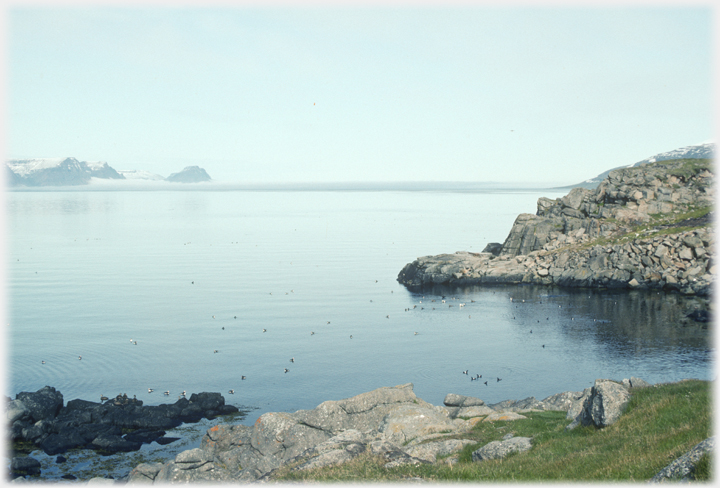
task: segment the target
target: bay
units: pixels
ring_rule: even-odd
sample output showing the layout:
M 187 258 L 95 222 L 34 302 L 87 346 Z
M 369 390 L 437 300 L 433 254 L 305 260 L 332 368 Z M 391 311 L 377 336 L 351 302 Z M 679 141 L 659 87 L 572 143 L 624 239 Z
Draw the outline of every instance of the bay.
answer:
M 469 191 L 52 191 L 7 193 L 7 396 L 52 385 L 68 399 L 94 400 L 124 392 L 149 404 L 173 402 L 181 392 L 220 391 L 228 403 L 254 408 L 243 422 L 251 425 L 261 413 L 313 408 L 323 401 L 345 398 L 380 387 L 413 382 L 418 397 L 439 405 L 448 392 L 479 397 L 489 403 L 584 389 L 597 378 L 640 377 L 651 382 L 713 377 L 713 345 L 703 325 L 679 326 L 687 299 L 673 294 L 509 286 L 409 290 L 395 281 L 402 266 L 419 256 L 458 251 L 480 252 L 488 242 L 503 242 L 518 213 L 534 213 L 539 196 L 557 198 L 566 192 L 496 189 Z M 469 376 L 479 374 L 483 381 L 470 381 Z

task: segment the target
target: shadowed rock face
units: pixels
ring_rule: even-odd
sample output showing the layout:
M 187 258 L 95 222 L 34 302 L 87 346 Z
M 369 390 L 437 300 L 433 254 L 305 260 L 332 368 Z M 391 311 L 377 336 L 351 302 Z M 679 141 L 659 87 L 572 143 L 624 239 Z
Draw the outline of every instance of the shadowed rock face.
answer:
M 568 412 L 568 419 L 573 419 L 572 423 L 566 427 L 569 431 L 579 425 L 593 425 L 597 427 L 605 427 L 614 423 L 619 419 L 630 398 L 630 392 L 626 386 L 611 380 L 597 379 L 593 387 L 584 390 L 582 397 Z M 643 386 L 647 383 L 641 380 L 635 379 L 638 383 L 642 382 Z

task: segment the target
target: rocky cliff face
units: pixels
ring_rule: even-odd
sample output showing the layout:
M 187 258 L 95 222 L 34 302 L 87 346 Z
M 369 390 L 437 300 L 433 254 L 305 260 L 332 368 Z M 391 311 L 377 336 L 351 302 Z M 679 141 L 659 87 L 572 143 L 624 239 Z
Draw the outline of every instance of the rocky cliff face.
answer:
M 580 230 L 590 238 L 620 236 L 632 231 L 637 225 L 651 223 L 655 216 L 664 215 L 669 217 L 685 213 L 698 207 L 710 207 L 713 201 L 711 164 L 709 160 L 680 160 L 645 165 L 640 167 L 615 170 L 594 190 L 574 188 L 564 197 L 554 200 L 542 197 L 538 201 L 536 215 L 522 214 L 517 218 L 499 254 L 514 256 L 542 249 L 549 242 L 562 240 L 562 236 L 568 236 Z
M 711 208 L 714 196 L 712 167 L 710 160 L 679 160 L 662 162 L 613 171 L 595 190 L 576 188 L 560 199 L 539 198 L 536 215 L 522 214 L 518 216 L 505 242 L 489 244 L 484 253 L 461 253 L 422 257 L 404 267 L 397 280 L 410 287 L 430 284 L 531 283 L 567 286 L 644 288 L 676 290 L 686 294 L 709 296 L 713 279 L 714 236 L 711 227 Z

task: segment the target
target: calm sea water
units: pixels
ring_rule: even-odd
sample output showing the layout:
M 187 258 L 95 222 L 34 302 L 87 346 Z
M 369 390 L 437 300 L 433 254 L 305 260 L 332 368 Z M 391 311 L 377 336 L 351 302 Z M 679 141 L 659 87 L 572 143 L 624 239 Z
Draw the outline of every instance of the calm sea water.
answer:
M 419 256 L 464 250 L 480 252 L 488 242 L 503 242 L 518 213 L 534 213 L 538 196 L 559 197 L 550 191 L 436 192 L 410 191 L 103 191 L 99 192 L 12 192 L 7 194 L 7 396 L 54 385 L 67 399 L 91 399 L 125 393 L 151 404 L 173 402 L 180 392 L 219 391 L 228 403 L 255 408 L 244 422 L 251 423 L 262 413 L 313 408 L 323 401 L 342 399 L 377 388 L 412 382 L 419 398 L 440 405 L 447 392 L 475 396 L 491 402 L 582 390 L 598 378 L 641 377 L 653 383 L 688 378 L 713 379 L 713 342 L 701 327 L 678 327 L 680 296 L 654 293 L 606 292 L 519 286 L 409 291 L 395 280 L 402 266 Z M 469 381 L 473 374 L 481 374 L 484 381 Z

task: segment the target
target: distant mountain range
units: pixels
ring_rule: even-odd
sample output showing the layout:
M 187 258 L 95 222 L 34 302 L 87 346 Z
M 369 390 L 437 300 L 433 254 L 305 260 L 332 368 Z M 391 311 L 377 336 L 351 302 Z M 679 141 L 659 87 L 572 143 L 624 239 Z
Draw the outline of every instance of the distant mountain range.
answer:
M 174 173 L 166 178 L 143 170 L 126 170 L 116 171 L 105 162 L 99 161 L 92 162 L 86 161 L 80 161 L 75 158 L 61 158 L 13 159 L 6 161 L 8 186 L 26 186 L 30 187 L 45 186 L 69 186 L 86 185 L 90 183 L 92 178 L 108 180 L 161 181 L 191 183 L 209 181 L 212 179 L 205 170 L 197 166 L 188 166 L 178 173 Z
M 714 159 L 715 143 L 704 143 L 706 144 L 688 146 L 666 152 L 660 153 L 635 163 L 610 169 L 593 178 L 584 181 L 578 184 L 570 186 L 566 188 L 579 187 L 594 189 L 608 176 L 610 172 L 619 169 L 640 166 L 644 164 L 652 163 L 662 161 L 680 159 Z
M 7 172 L 6 179 L 9 187 L 67 186 L 86 185 L 94 178 L 101 180 L 126 180 L 152 182 L 164 181 L 168 182 L 193 183 L 211 181 L 211 178 L 206 171 L 198 166 L 188 166 L 181 171 L 170 175 L 166 178 L 160 175 L 141 170 L 115 170 L 103 161 L 80 161 L 72 157 L 66 158 L 12 159 L 6 161 Z M 715 143 L 706 143 L 699 145 L 689 146 L 666 152 L 660 153 L 633 164 L 616 167 L 575 185 L 570 185 L 563 188 L 583 187 L 593 189 L 608 176 L 611 171 L 655 162 L 676 159 L 714 159 Z

